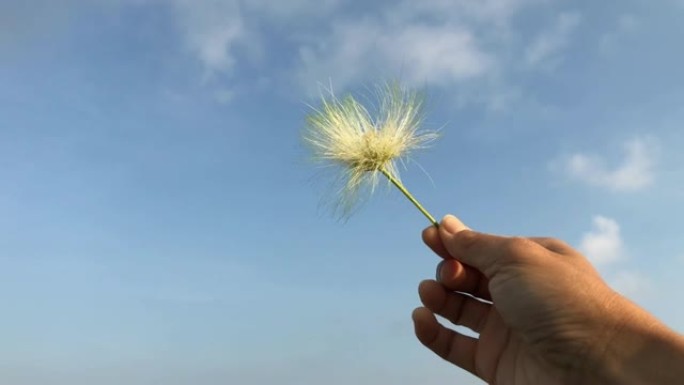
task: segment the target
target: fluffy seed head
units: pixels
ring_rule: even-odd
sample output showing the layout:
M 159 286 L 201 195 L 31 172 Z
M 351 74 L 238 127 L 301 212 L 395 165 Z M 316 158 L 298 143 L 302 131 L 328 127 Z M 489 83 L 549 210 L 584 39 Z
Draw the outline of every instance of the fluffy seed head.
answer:
M 378 88 L 378 105 L 374 108 L 375 115 L 371 114 L 367 108 L 350 95 L 338 100 L 331 91 L 328 97 L 322 97 L 322 105 L 308 116 L 304 139 L 312 149 L 315 160 L 328 165 L 336 166 L 342 171 L 341 178 L 342 185 L 338 192 L 340 197 L 336 208 L 344 215 L 348 215 L 359 197 L 359 190 L 368 186 L 372 192 L 376 187 L 383 172 L 391 174 L 394 178 L 399 179 L 397 161 L 406 158 L 412 150 L 423 147 L 437 136 L 435 132 L 420 130 L 422 101 L 416 92 L 408 90 L 396 84 L 392 84 Z

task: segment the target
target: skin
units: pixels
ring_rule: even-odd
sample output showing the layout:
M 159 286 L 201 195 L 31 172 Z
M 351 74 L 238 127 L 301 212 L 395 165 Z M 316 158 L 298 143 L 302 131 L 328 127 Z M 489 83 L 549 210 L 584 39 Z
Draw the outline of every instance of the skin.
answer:
M 416 335 L 419 341 L 443 359 L 470 372 L 490 384 L 505 385 L 604 384 L 671 384 L 684 383 L 684 339 L 648 313 L 611 289 L 585 257 L 562 241 L 546 238 L 505 237 L 474 232 L 453 216 L 446 216 L 438 228 L 432 227 L 423 230 L 423 241 L 444 260 L 438 265 L 437 280 L 423 281 L 419 287 L 419 294 L 424 306 L 415 310 L 413 314 Z M 466 336 L 440 324 L 434 315 L 438 315 L 453 324 L 466 327 L 479 334 L 479 339 Z

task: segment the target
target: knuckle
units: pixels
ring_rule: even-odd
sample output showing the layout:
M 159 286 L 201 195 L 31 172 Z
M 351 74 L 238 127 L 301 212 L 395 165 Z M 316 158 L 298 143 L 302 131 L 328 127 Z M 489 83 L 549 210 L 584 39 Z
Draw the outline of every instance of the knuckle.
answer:
M 541 243 L 543 247 L 557 254 L 564 255 L 573 255 L 577 253 L 574 248 L 564 241 L 556 238 L 552 238 L 548 237 L 542 239 L 543 243 Z
M 556 238 L 550 238 L 549 237 L 548 242 L 553 248 L 558 249 L 571 249 L 570 245 L 564 241 Z
M 507 240 L 504 245 L 505 253 L 511 257 L 518 258 L 523 257 L 530 253 L 532 249 L 532 244 L 533 242 L 528 239 L 520 237 L 512 237 Z

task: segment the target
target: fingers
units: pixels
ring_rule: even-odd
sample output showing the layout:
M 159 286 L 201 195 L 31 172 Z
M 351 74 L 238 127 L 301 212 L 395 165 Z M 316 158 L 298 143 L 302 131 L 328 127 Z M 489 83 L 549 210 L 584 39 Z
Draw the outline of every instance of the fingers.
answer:
M 477 348 L 477 340 L 463 335 L 447 328 L 439 324 L 432 312 L 426 308 L 419 308 L 414 311 L 412 316 L 414 323 L 415 333 L 420 342 L 439 356 L 448 361 L 476 375 L 475 362 L 475 355 Z
M 443 243 L 438 230 L 435 226 L 431 226 L 422 231 L 422 238 L 425 244 L 430 247 L 433 252 L 439 256 L 445 259 L 452 259 Z
M 536 257 L 543 253 L 549 253 L 546 249 L 537 243 L 525 238 L 508 238 L 471 231 L 456 218 L 449 215 L 442 220 L 439 229 L 439 234 L 444 246 L 450 255 L 462 262 L 475 268 L 483 273 L 485 277 L 490 278 L 503 266 L 510 263 L 519 263 Z
M 437 280 L 445 287 L 450 290 L 471 294 L 476 297 L 486 300 L 491 301 L 491 295 L 489 291 L 489 281 L 477 270 L 469 266 L 463 264 L 454 259 L 448 259 L 443 261 L 438 265 L 436 275 Z
M 438 255 L 444 259 L 437 268 L 437 280 L 450 290 L 464 292 L 486 300 L 491 300 L 488 287 L 488 280 L 483 277 L 481 273 L 469 266 L 463 265 L 451 256 L 445 246 L 436 227 L 430 226 L 423 231 L 422 236 L 424 242 Z
M 456 325 L 464 326 L 472 330 L 477 333 L 481 332 L 484 326 L 492 306 L 467 295 L 448 291 L 441 285 L 435 281 L 428 280 L 421 283 L 419 287 L 419 296 L 424 305 L 432 312 L 438 314 Z

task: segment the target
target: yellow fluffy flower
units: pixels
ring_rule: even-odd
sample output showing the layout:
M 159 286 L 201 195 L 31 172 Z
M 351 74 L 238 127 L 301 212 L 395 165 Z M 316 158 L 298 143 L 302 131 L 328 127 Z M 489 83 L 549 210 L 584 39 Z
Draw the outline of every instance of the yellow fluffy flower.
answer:
M 308 116 L 304 139 L 313 150 L 314 159 L 329 165 L 339 166 L 342 171 L 343 185 L 339 192 L 340 196 L 339 207 L 344 215 L 348 214 L 357 200 L 360 190 L 366 186 L 373 192 L 379 182 L 380 176 L 384 176 L 402 192 L 433 224 L 437 224 L 433 217 L 425 210 L 405 188 L 400 180 L 396 162 L 406 158 L 412 151 L 423 147 L 438 136 L 435 132 L 420 130 L 422 101 L 415 92 L 403 88 L 396 84 L 391 84 L 380 89 L 376 116 L 372 116 L 368 109 L 350 95 L 338 100 L 331 92 L 329 97 L 322 97 L 322 106 Z

